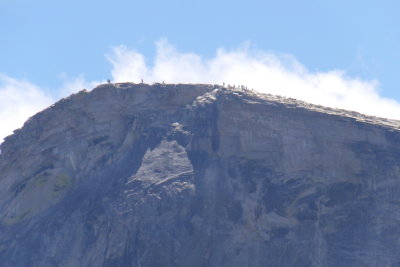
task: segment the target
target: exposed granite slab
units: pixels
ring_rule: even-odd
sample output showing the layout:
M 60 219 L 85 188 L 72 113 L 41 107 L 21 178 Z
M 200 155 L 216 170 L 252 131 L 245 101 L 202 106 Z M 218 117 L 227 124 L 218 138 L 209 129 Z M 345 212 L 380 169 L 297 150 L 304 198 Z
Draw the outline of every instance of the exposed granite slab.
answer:
M 217 85 L 159 84 L 153 85 L 125 83 L 101 85 L 90 92 L 83 91 L 59 102 L 33 117 L 0 145 L 0 266 L 333 266 L 400 266 L 400 122 L 363 115 L 355 112 L 322 107 L 295 100 L 234 88 L 227 89 Z

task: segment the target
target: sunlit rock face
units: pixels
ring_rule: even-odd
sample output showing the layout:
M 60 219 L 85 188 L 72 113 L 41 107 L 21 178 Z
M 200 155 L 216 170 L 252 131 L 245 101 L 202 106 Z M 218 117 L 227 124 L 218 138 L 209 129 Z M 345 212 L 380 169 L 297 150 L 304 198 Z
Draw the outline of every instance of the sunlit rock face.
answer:
M 59 102 L 35 116 L 1 144 L 0 167 L 0 266 L 289 266 L 400 266 L 400 122 L 364 116 L 356 113 L 310 105 L 295 100 L 259 94 L 246 90 L 209 85 L 153 85 L 124 83 L 102 85 L 89 92 L 81 92 Z

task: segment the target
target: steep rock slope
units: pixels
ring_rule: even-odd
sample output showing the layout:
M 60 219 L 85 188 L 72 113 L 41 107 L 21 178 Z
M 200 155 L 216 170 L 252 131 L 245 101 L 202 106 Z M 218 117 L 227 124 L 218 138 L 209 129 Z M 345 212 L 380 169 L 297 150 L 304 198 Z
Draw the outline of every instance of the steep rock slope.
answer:
M 400 135 L 398 122 L 365 116 L 355 113 L 309 105 L 295 100 L 208 85 L 154 85 L 124 83 L 100 85 L 90 93 L 83 91 L 59 102 L 33 117 L 1 144 L 0 165 L 0 266 L 400 266 Z

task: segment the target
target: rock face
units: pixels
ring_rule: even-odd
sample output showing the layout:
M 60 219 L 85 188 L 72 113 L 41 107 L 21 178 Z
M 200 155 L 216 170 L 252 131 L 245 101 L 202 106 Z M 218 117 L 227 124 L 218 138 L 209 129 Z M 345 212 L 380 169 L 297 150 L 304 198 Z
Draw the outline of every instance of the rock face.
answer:
M 24 126 L 1 144 L 0 167 L 0 266 L 268 266 L 400 266 L 400 122 L 364 116 L 360 114 L 314 106 L 294 100 L 208 85 L 153 85 L 124 83 L 101 85 L 89 93 L 83 91 L 61 101 L 27 121 Z

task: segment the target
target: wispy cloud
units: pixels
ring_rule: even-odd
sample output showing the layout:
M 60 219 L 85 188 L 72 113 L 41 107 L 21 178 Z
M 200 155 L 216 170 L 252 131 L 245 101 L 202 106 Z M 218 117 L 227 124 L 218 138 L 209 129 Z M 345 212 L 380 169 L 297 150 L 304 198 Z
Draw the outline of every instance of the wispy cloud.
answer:
M 64 82 L 62 86 L 57 90 L 57 97 L 59 98 L 66 97 L 83 89 L 85 89 L 89 90 L 95 87 L 100 84 L 107 82 L 105 81 L 90 81 L 90 82 L 85 79 L 83 75 L 81 75 L 77 77 L 70 77 L 66 76 L 63 78 Z
M 145 82 L 190 83 L 203 83 L 243 85 L 261 92 L 281 95 L 294 98 L 321 105 L 358 111 L 366 114 L 395 119 L 400 119 L 400 103 L 393 99 L 382 97 L 379 93 L 379 83 L 375 80 L 370 81 L 347 76 L 345 72 L 340 70 L 334 70 L 326 72 L 313 72 L 308 69 L 291 55 L 279 54 L 253 49 L 250 44 L 245 44 L 238 48 L 231 50 L 220 48 L 213 57 L 209 58 L 193 53 L 181 53 L 165 40 L 160 40 L 156 46 L 156 54 L 154 62 L 147 62 L 144 55 L 125 46 L 117 46 L 105 57 L 112 65 L 111 75 L 116 82 L 130 81 L 138 82 L 143 78 Z M 63 77 L 64 84 L 50 95 L 37 86 L 27 81 L 15 79 L 0 73 L 0 142 L 15 129 L 21 127 L 28 118 L 51 104 L 60 97 L 65 97 L 84 88 L 90 89 L 102 82 L 94 81 L 87 82 L 83 76 L 75 77 Z
M 4 137 L 12 133 L 13 130 L 20 128 L 27 119 L 39 111 L 45 108 L 54 102 L 52 98 L 44 93 L 41 89 L 31 83 L 14 79 L 4 74 L 0 74 L 0 144 Z
M 295 98 L 316 104 L 352 110 L 371 115 L 396 119 L 400 119 L 400 103 L 395 100 L 382 97 L 379 93 L 379 82 L 374 80 L 365 80 L 347 76 L 345 72 L 340 70 L 334 70 L 326 72 L 311 72 L 291 55 L 273 53 L 252 49 L 248 43 L 234 50 L 218 49 L 214 57 L 206 58 L 194 53 L 181 53 L 165 40 L 161 40 L 157 45 L 157 52 L 153 65 L 146 64 L 145 57 L 137 51 L 131 50 L 124 46 L 115 47 L 112 54 L 106 56 L 113 66 L 112 73 L 114 81 L 139 81 L 142 77 L 145 82 L 198 83 L 210 83 L 244 85 L 264 93 L 276 94 Z
M 24 122 L 30 117 L 52 104 L 57 100 L 61 98 L 66 97 L 83 89 L 83 88 L 90 89 L 103 82 L 94 81 L 90 82 L 86 81 L 82 75 L 77 77 L 63 77 L 63 85 L 59 88 L 55 89 L 51 95 L 41 88 L 25 80 L 19 80 L 0 73 L 0 144 L 5 137 L 11 134 L 16 129 L 22 127 Z

